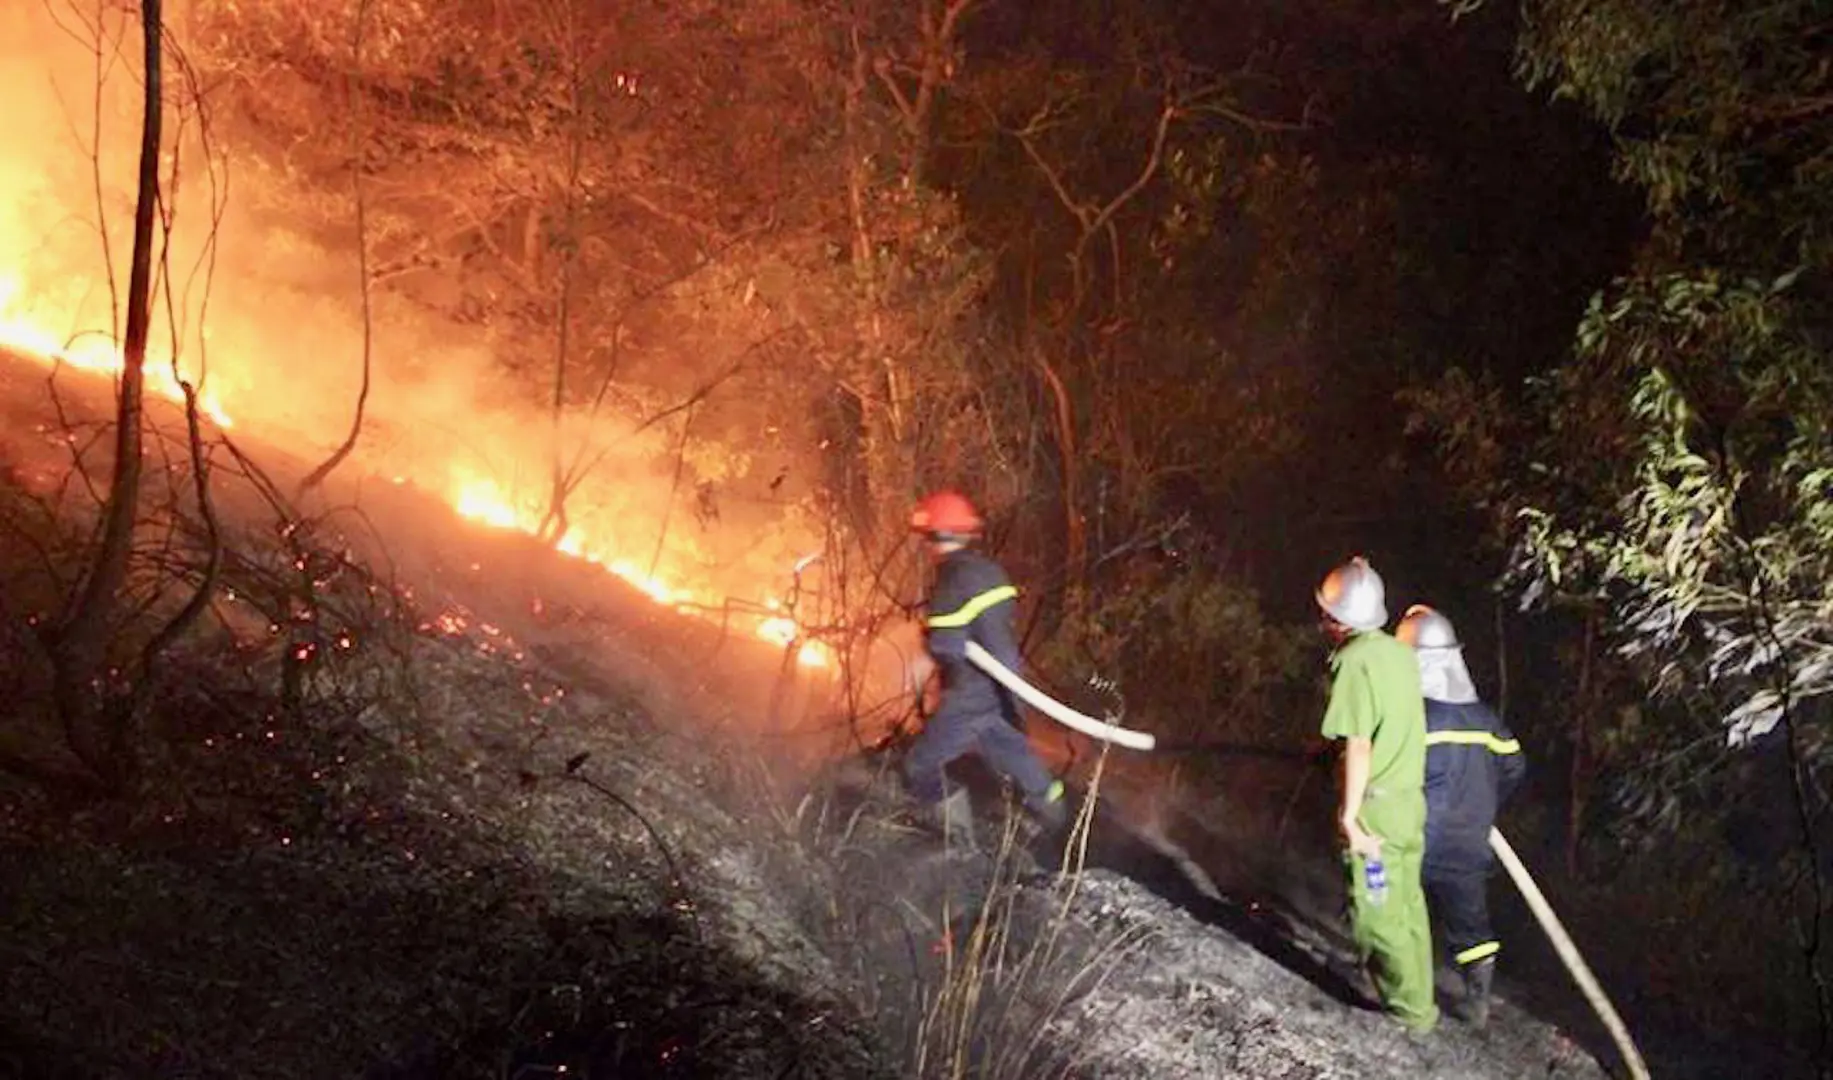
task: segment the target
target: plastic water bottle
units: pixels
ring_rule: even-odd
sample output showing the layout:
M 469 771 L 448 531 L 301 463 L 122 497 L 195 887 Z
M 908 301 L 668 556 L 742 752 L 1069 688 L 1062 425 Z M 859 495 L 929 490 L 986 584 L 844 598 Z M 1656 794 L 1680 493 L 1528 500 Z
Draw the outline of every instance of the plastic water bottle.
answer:
M 1379 858 L 1365 860 L 1365 880 L 1370 905 L 1379 906 L 1385 902 L 1387 895 L 1387 882 L 1384 865 Z

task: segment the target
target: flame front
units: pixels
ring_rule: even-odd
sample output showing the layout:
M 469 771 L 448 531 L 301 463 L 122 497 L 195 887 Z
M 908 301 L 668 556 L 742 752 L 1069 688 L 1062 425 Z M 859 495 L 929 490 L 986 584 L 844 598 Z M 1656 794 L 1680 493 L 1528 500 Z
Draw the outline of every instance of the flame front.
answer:
M 656 571 L 653 525 L 668 521 L 662 489 L 646 490 L 640 478 L 656 449 L 635 438 L 637 426 L 611 411 L 583 413 L 560 451 L 533 435 L 494 330 L 456 324 L 433 305 L 385 296 L 358 321 L 354 282 L 361 261 L 332 237 L 350 224 L 320 203 L 332 194 L 252 153 L 236 158 L 236 200 L 229 199 L 227 142 L 208 138 L 175 94 L 168 116 L 153 289 L 153 331 L 143 369 L 147 398 L 182 405 L 193 388 L 200 413 L 220 429 L 245 428 L 308 458 L 341 440 L 357 393 L 357 356 L 365 382 L 374 374 L 360 450 L 374 452 L 367 464 L 441 496 L 457 513 L 482 525 L 540 535 L 547 485 L 496 484 L 490 477 L 543 475 L 554 453 L 618 445 L 593 459 L 611 480 L 572 489 L 573 529 L 555 547 L 621 577 L 654 602 L 699 616 L 728 609 L 727 596 L 755 602 L 788 589 L 797 576 L 789 555 L 752 541 L 756 520 L 702 540 L 713 553 L 687 559 L 695 539 L 672 540 Z M 8 103 L 9 154 L 0 155 L 0 349 L 33 359 L 49 371 L 118 379 L 124 363 L 116 338 L 138 177 L 132 169 L 142 134 L 143 89 L 134 77 L 110 77 L 111 51 L 92 51 L 40 4 L 0 4 L 0 83 Z M 744 631 L 782 647 L 797 645 L 804 666 L 830 666 L 835 655 L 794 623 L 784 604 L 762 603 Z M 130 13 L 109 10 L 110 27 L 137 37 Z
M 487 478 L 458 472 L 454 476 L 451 501 L 459 514 L 481 524 L 539 535 L 543 513 L 537 506 L 516 504 L 495 482 Z M 556 546 L 563 553 L 598 565 L 642 591 L 656 603 L 690 614 L 719 607 L 715 599 L 665 583 L 627 559 L 614 557 L 572 532 Z M 786 648 L 801 640 L 797 661 L 807 667 L 827 667 L 831 651 L 824 643 L 802 640 L 801 628 L 792 620 L 781 615 L 762 619 L 755 628 L 756 637 Z
M 30 357 L 50 367 L 64 366 L 84 372 L 118 376 L 125 365 L 119 345 L 104 335 L 88 334 L 67 341 L 44 327 L 49 320 L 41 313 L 33 311 L 23 300 L 23 289 L 18 278 L 0 272 L 0 346 Z M 143 368 L 146 392 L 180 405 L 187 399 L 169 357 L 160 358 L 150 349 Z M 214 395 L 199 387 L 199 410 L 224 430 L 234 425 Z M 204 380 L 186 375 L 185 380 L 197 387 Z
M 18 279 L 0 276 L 0 347 L 55 368 L 60 365 L 85 374 L 118 378 L 125 364 L 119 344 L 98 333 L 81 336 L 68 343 L 44 326 L 48 320 L 22 303 Z M 445 496 L 459 515 L 484 525 L 538 535 L 543 515 L 539 507 L 520 506 L 490 479 L 455 470 Z M 632 561 L 611 555 L 608 548 L 572 532 L 555 545 L 560 553 L 596 564 L 637 588 L 656 603 L 690 614 L 720 607 L 716 600 L 670 584 L 641 569 Z M 182 406 L 186 395 L 169 359 L 155 363 L 150 355 L 144 368 L 146 392 Z M 774 616 L 760 620 L 754 630 L 759 639 L 787 648 L 802 638 L 802 630 L 788 617 Z M 831 651 L 824 643 L 802 640 L 797 659 L 804 667 L 828 667 Z M 199 391 L 198 409 L 222 429 L 231 429 L 235 423 L 213 395 Z

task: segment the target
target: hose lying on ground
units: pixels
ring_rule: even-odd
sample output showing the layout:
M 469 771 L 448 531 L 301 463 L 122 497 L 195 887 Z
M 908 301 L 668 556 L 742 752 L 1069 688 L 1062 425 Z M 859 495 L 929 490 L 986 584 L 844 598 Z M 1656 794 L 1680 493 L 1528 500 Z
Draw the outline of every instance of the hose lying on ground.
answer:
M 1649 1080 L 1647 1067 L 1627 1028 L 1529 872 L 1498 829 L 1490 829 L 1489 842 L 1573 978 L 1611 1034 L 1633 1078 Z M 1038 690 L 975 643 L 966 644 L 966 658 L 1027 703 L 1063 725 L 1088 736 L 1131 749 L 1152 750 L 1158 745 L 1153 735 L 1122 728 L 1079 713 Z M 1225 744 L 1176 748 L 1283 757 L 1308 756 Z
M 1489 842 L 1578 986 L 1609 1031 L 1633 1078 L 1649 1080 L 1648 1069 L 1628 1030 L 1552 908 L 1514 850 L 1498 830 L 1491 827 Z M 1034 708 L 1067 727 L 1095 739 L 1138 750 L 1153 750 L 1157 743 L 1154 735 L 1122 728 L 1090 717 L 1062 704 L 1031 685 L 974 642 L 966 644 L 967 659 Z M 1191 750 L 1206 749 L 1229 753 L 1264 754 L 1268 756 L 1301 756 L 1257 748 L 1220 745 L 1213 747 L 1177 747 Z
M 1093 718 L 1072 709 L 1039 690 L 1000 662 L 978 644 L 970 641 L 966 646 L 966 658 L 1032 707 L 1061 724 L 1089 737 L 1126 748 L 1144 751 L 1152 750 L 1156 745 L 1156 738 L 1152 734 L 1130 730 Z
M 1521 893 L 1573 978 L 1611 1034 L 1632 1076 L 1640 1080 L 1649 1080 L 1650 1074 L 1627 1028 L 1525 866 L 1499 830 L 1492 828 L 1489 834 L 1489 843 Z

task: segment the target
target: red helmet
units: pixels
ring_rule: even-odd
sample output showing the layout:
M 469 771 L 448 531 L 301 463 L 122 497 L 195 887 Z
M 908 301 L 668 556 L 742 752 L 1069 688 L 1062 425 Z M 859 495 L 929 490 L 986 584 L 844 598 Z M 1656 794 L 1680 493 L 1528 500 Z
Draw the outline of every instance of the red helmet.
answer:
M 983 526 L 983 520 L 971 502 L 959 492 L 945 489 L 932 493 L 920 501 L 911 516 L 911 529 L 916 532 L 960 536 L 978 535 Z

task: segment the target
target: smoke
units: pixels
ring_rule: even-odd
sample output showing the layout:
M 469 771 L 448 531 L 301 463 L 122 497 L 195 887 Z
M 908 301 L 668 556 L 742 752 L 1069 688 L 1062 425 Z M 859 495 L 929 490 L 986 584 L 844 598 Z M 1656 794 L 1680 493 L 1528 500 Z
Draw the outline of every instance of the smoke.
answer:
M 553 354 L 549 342 L 527 340 L 528 327 L 458 319 L 401 291 L 378 286 L 368 327 L 373 381 L 359 454 L 347 467 L 419 484 L 482 516 L 532 529 L 545 509 L 556 439 L 570 461 L 597 461 L 568 506 L 575 549 L 647 570 L 657 551 L 656 576 L 712 600 L 730 594 L 756 600 L 782 591 L 790 563 L 814 544 L 814 532 L 785 498 L 749 498 L 716 517 L 695 511 L 697 477 L 717 475 L 728 492 L 756 492 L 781 465 L 701 440 L 688 445 L 686 471 L 673 466 L 681 448 L 679 419 L 647 425 L 607 409 L 572 409 L 558 430 L 542 400 L 545 378 L 525 365 Z M 362 377 L 364 343 L 354 199 L 347 174 L 294 166 L 295 155 L 335 158 L 350 129 L 337 101 L 300 94 L 301 106 L 322 116 L 322 136 L 302 147 L 265 145 L 249 115 L 248 88 L 284 75 L 260 71 L 212 72 L 207 88 L 186 74 L 185 21 L 176 12 L 166 91 L 165 209 L 173 223 L 148 363 L 177 363 L 233 421 L 237 436 L 284 447 L 308 463 L 324 457 L 347 433 Z M 0 8 L 0 95 L 8 115 L 0 175 L 0 325 L 66 341 L 114 341 L 127 277 L 142 101 L 137 13 L 93 0 L 25 0 Z M 371 216 L 376 230 L 396 236 L 440 224 L 387 208 L 379 198 Z

